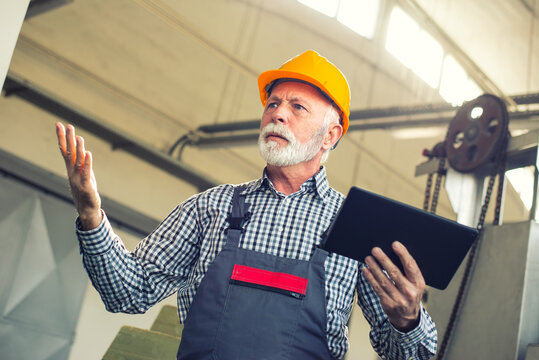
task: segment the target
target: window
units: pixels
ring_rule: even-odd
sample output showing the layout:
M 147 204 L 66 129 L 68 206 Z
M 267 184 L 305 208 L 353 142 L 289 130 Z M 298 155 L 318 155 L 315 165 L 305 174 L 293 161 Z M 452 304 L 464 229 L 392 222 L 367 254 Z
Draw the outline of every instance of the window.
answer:
M 470 78 L 468 78 L 467 84 L 466 84 L 464 96 L 464 100 L 470 100 L 475 98 L 483 94 L 483 90 L 475 83 L 475 81 Z
M 527 210 L 530 210 L 532 204 L 534 193 L 533 195 L 534 173 L 534 167 L 527 167 L 525 168 L 517 168 L 506 172 L 507 177 L 513 186 L 516 192 L 519 194 L 522 201 Z
M 380 4 L 380 0 L 297 0 L 301 3 L 317 11 L 330 17 L 336 17 L 338 21 L 360 35 L 370 39 L 374 36 Z
M 398 7 L 395 7 L 391 13 L 388 28 L 386 43 L 386 49 L 406 66 L 433 88 L 437 88 L 439 81 L 443 57 L 443 49 L 439 42 L 424 30 L 408 15 Z
M 338 21 L 360 35 L 369 39 L 373 38 L 378 17 L 378 13 L 380 5 L 379 0 L 341 0 L 340 3 L 337 16 Z
M 415 46 L 414 41 L 419 32 L 419 25 L 409 16 L 396 6 L 391 13 L 388 27 L 386 43 L 386 49 L 406 66 L 406 67 L 411 68 L 413 63 Z
M 447 55 L 444 60 L 444 62 L 439 92 L 442 97 L 448 102 L 457 105 L 461 104 L 463 101 L 472 99 L 480 95 L 482 91 L 473 80 L 469 78 L 466 72 L 458 62 L 451 55 Z
M 460 105 L 464 101 L 472 99 L 480 95 L 482 91 L 452 55 L 444 55 L 444 49 L 438 41 L 418 24 L 415 20 L 399 7 L 395 6 L 390 15 L 385 46 L 387 51 L 395 57 L 433 89 L 438 89 L 440 94 L 446 101 L 455 105 Z M 360 35 L 369 39 L 373 39 L 379 14 L 380 0 L 297 0 L 301 3 L 330 17 L 335 17 L 341 23 Z
M 437 88 L 440 80 L 440 75 L 444 53 L 441 45 L 429 34 L 425 31 L 421 31 L 418 36 L 415 51 L 417 51 L 412 68 L 413 72 L 425 81 L 431 88 Z

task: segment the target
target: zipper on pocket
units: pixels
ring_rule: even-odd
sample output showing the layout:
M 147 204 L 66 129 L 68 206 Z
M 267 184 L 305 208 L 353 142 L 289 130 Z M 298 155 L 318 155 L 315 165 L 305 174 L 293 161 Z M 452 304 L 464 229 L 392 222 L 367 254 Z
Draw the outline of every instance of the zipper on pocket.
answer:
M 229 284 L 254 288 L 262 290 L 275 292 L 295 298 L 299 300 L 303 299 L 306 295 L 296 292 L 279 288 L 258 284 L 247 282 L 231 279 Z

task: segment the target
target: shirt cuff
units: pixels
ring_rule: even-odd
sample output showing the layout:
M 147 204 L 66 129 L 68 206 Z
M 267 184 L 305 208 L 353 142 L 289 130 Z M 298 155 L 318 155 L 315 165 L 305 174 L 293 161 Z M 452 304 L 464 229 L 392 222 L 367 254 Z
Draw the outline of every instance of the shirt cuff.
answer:
M 396 343 L 400 344 L 405 349 L 415 347 L 426 337 L 428 332 L 427 325 L 427 318 L 426 311 L 421 303 L 420 314 L 420 321 L 418 325 L 413 329 L 407 332 L 402 332 L 398 330 L 390 323 L 391 328 L 392 330 L 391 335 Z
M 99 255 L 109 250 L 112 244 L 111 238 L 112 228 L 104 211 L 102 209 L 102 221 L 96 228 L 89 230 L 82 230 L 80 219 L 77 216 L 76 223 L 76 232 L 79 242 L 80 252 L 89 255 Z

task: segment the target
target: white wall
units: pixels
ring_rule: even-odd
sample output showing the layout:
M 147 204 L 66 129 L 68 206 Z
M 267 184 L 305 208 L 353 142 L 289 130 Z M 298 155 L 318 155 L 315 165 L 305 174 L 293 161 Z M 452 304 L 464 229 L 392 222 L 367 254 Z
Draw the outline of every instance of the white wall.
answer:
M 5 0 L 0 3 L 0 88 L 1 88 L 5 80 L 20 30 L 23 23 L 30 0 Z

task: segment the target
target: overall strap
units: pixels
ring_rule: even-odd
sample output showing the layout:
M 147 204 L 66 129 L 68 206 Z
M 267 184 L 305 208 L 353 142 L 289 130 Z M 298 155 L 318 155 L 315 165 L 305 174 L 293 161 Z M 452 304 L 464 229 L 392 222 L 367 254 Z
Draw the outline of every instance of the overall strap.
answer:
M 227 219 L 229 224 L 229 226 L 226 231 L 226 246 L 237 247 L 239 244 L 240 236 L 244 230 L 242 226 L 245 222 L 245 221 L 249 219 L 250 215 L 248 211 L 250 204 L 245 204 L 245 197 L 240 194 L 246 189 L 246 185 L 235 186 L 234 190 L 232 202 L 232 209 Z
M 313 254 L 311 258 L 311 263 L 319 265 L 323 268 L 325 263 L 326 259 L 329 255 L 328 251 L 324 250 L 320 246 L 316 246 Z

